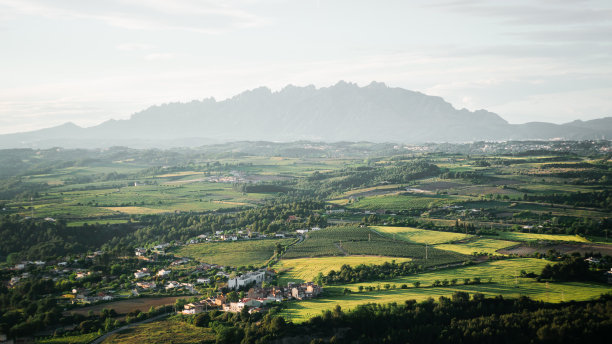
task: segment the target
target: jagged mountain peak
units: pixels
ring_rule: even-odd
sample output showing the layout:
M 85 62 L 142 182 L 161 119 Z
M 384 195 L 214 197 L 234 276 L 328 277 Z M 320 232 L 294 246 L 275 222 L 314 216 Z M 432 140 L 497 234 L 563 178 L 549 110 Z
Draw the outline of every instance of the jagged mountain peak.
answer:
M 458 110 L 442 98 L 387 85 L 374 81 L 363 87 L 351 82 L 340 81 L 333 85 L 325 87 L 287 85 L 276 92 L 267 87 L 260 87 L 242 92 L 233 97 L 220 101 L 210 98 L 182 103 L 178 102 L 155 105 L 134 114 L 127 120 L 111 120 L 90 128 L 81 128 L 70 123 L 43 131 L 0 136 L 0 147 L 62 146 L 101 147 L 120 145 L 130 146 L 135 139 L 142 146 L 190 145 L 196 142 L 252 140 L 283 141 L 309 140 L 332 141 L 359 141 L 415 143 L 432 142 L 462 142 L 491 140 L 568 138 L 568 139 L 612 138 L 612 117 L 590 121 L 576 121 L 562 125 L 547 123 L 531 123 L 513 126 L 497 114 L 484 110 L 471 111 L 464 109 Z

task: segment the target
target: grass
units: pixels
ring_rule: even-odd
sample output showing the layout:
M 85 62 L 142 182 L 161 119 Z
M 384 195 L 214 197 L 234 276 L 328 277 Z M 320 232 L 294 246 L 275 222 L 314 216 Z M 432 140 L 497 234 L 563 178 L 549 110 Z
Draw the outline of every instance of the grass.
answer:
M 250 265 L 259 266 L 264 265 L 273 255 L 276 244 L 279 243 L 284 246 L 290 244 L 294 239 L 268 239 L 264 240 L 258 240 L 227 242 L 220 242 L 204 243 L 184 246 L 173 252 L 176 256 L 189 257 L 204 263 L 234 266 L 246 266 Z
M 119 343 L 123 344 L 160 343 L 182 343 L 186 344 L 207 343 L 214 343 L 215 339 L 215 335 L 210 328 L 201 328 L 176 319 L 162 320 L 141 325 L 121 331 L 119 333 L 110 335 L 103 343 L 106 344 Z
M 406 262 L 412 260 L 409 258 L 404 258 L 377 256 L 341 256 L 339 257 L 325 257 L 309 258 L 287 259 L 282 259 L 275 265 L 275 269 L 281 273 L 281 285 L 290 282 L 306 282 L 313 281 L 316 276 L 320 273 L 326 274 L 333 270 L 339 271 L 342 265 L 356 266 L 361 264 L 370 265 L 378 265 L 395 260 L 398 263 Z
M 503 255 L 496 251 L 505 248 L 516 245 L 517 243 L 513 241 L 499 240 L 484 238 L 480 238 L 475 240 L 474 240 L 463 243 L 447 244 L 441 244 L 434 246 L 438 249 L 456 252 L 461 254 L 470 255 L 474 253 L 482 253 L 496 255 Z
M 372 228 L 378 232 L 388 237 L 400 239 L 408 241 L 408 242 L 424 244 L 438 244 L 451 242 L 464 239 L 471 236 L 466 234 L 449 232 L 444 232 L 427 230 L 408 227 L 373 226 Z
M 76 335 L 61 337 L 57 337 L 45 339 L 40 339 L 36 340 L 36 343 L 47 344 L 85 344 L 89 343 L 98 337 L 97 331 L 96 333 L 90 333 L 86 334 Z
M 368 282 L 325 287 L 325 295 L 316 299 L 288 303 L 287 308 L 282 311 L 282 315 L 296 322 L 301 322 L 326 310 L 330 310 L 339 304 L 344 310 L 353 308 L 360 304 L 369 303 L 376 303 L 403 302 L 410 299 L 421 301 L 431 297 L 436 298 L 443 296 L 450 297 L 454 292 L 461 291 L 472 293 L 481 293 L 489 297 L 500 295 L 507 297 L 529 296 L 534 299 L 551 302 L 557 302 L 573 300 L 579 301 L 592 299 L 610 291 L 609 285 L 575 282 L 553 283 L 540 283 L 532 279 L 514 277 L 522 270 L 539 273 L 548 262 L 535 259 L 509 259 L 484 263 L 472 266 L 429 272 L 413 276 L 402 277 L 384 281 Z M 445 287 L 429 287 L 435 280 L 454 279 L 459 280 L 457 285 Z M 472 278 L 479 277 L 485 283 L 477 285 L 463 285 L 463 278 Z M 381 291 L 367 292 L 358 292 L 359 285 L 364 286 L 382 287 Z M 383 285 L 387 284 L 396 285 L 396 289 L 384 290 Z M 419 280 L 422 286 L 418 288 L 413 287 L 411 283 Z M 354 292 L 343 296 L 344 287 Z M 401 284 L 406 284 L 410 287 L 406 289 L 400 289 Z M 486 283 L 489 276 L 493 279 L 492 283 Z

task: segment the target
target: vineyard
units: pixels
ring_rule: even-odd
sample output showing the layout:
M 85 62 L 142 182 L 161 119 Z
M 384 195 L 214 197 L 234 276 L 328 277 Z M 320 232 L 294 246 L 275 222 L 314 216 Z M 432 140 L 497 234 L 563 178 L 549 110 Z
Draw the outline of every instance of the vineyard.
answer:
M 431 246 L 426 248 L 425 245 L 411 244 L 400 241 L 352 241 L 350 242 L 342 243 L 342 248 L 348 253 L 354 255 L 380 255 L 400 257 L 411 257 L 417 264 L 425 266 L 434 266 L 466 261 L 466 256 L 449 251 L 439 250 Z
M 402 257 L 411 258 L 420 264 L 426 266 L 439 265 L 464 261 L 466 257 L 455 252 L 439 250 L 431 246 L 427 247 L 421 244 L 407 242 L 403 240 L 395 240 L 383 236 L 368 227 L 339 226 L 337 227 L 330 227 L 322 230 L 309 233 L 308 237 L 300 244 L 290 247 L 284 255 L 284 259 L 297 258 L 348 255 L 360 255 Z M 427 250 L 427 260 L 425 259 Z

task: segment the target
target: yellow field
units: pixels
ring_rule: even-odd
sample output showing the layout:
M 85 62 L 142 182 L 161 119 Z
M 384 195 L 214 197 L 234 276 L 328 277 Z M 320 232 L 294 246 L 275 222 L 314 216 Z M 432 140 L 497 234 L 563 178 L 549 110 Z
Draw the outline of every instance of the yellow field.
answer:
M 472 236 L 460 233 L 444 232 L 420 229 L 408 227 L 373 226 L 372 228 L 377 231 L 388 237 L 392 237 L 395 235 L 396 238 L 415 243 L 426 244 L 441 244 L 464 239 Z
M 326 274 L 332 270 L 339 271 L 342 265 L 356 266 L 361 264 L 370 265 L 378 265 L 395 260 L 398 263 L 406 262 L 412 260 L 408 258 L 388 257 L 374 256 L 342 256 L 338 257 L 299 258 L 295 259 L 284 259 L 278 262 L 274 269 L 280 272 L 285 272 L 281 275 L 282 283 L 291 282 L 289 281 L 304 282 L 313 281 L 319 272 Z
M 554 241 L 564 241 L 583 242 L 587 243 L 591 242 L 587 239 L 576 235 L 568 235 L 546 234 L 529 233 L 513 232 L 499 232 L 499 238 L 501 239 L 521 241 L 545 240 Z
M 399 184 L 389 184 L 387 185 L 377 186 L 358 189 L 352 190 L 344 193 L 339 197 L 345 198 L 356 194 L 374 191 L 377 190 L 396 190 L 403 185 Z
M 331 310 L 338 304 L 345 310 L 353 308 L 360 304 L 369 303 L 378 303 L 401 302 L 412 299 L 419 301 L 442 296 L 450 297 L 454 292 L 463 291 L 470 293 L 481 293 L 489 297 L 500 295 L 509 298 L 513 297 L 528 296 L 533 299 L 552 302 L 557 302 L 573 300 L 579 301 L 593 299 L 604 293 L 609 293 L 612 289 L 608 285 L 577 282 L 549 283 L 539 283 L 533 279 L 515 277 L 523 270 L 539 273 L 547 261 L 535 259 L 510 259 L 479 264 L 474 266 L 430 272 L 412 276 L 401 277 L 390 280 L 341 285 L 324 287 L 325 294 L 321 297 L 315 299 L 289 303 L 287 308 L 280 313 L 295 322 L 301 322 L 326 310 Z M 449 280 L 458 279 L 457 285 L 445 287 L 430 287 L 434 280 Z M 464 285 L 463 279 L 479 277 L 483 283 L 478 285 Z M 380 291 L 364 292 L 358 292 L 359 285 L 364 286 L 382 287 Z M 421 284 L 421 288 L 416 288 L 411 284 L 418 280 Z M 354 292 L 343 296 L 344 287 Z M 393 287 L 385 291 L 384 284 L 389 284 Z M 401 289 L 401 284 L 408 284 L 408 289 Z M 492 283 L 487 283 L 489 276 L 493 279 Z
M 443 244 L 435 245 L 435 248 L 459 253 L 467 255 L 470 255 L 475 252 L 480 253 L 484 253 L 496 255 L 504 255 L 495 251 L 508 247 L 513 246 L 518 243 L 513 241 L 499 240 L 490 239 L 484 238 L 479 239 L 462 244 L 463 243 L 453 244 Z
M 144 207 L 127 206 L 125 207 L 102 207 L 102 208 L 120 212 L 128 214 L 157 214 L 162 213 L 169 212 L 169 210 L 159 209 L 148 208 Z
M 249 203 L 240 202 L 228 201 L 214 200 L 213 203 L 221 204 L 238 205 L 249 205 Z
M 155 176 L 160 178 L 177 177 L 193 175 L 200 175 L 204 173 L 202 172 L 188 171 L 185 171 L 181 172 L 171 173 Z

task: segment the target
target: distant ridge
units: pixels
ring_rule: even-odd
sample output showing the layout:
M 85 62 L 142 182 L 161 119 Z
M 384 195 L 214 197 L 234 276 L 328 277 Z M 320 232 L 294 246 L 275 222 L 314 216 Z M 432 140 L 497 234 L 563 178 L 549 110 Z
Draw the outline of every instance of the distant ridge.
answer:
M 219 101 L 211 98 L 183 103 L 172 103 L 154 106 L 134 114 L 127 120 L 110 120 L 91 128 L 82 128 L 71 123 L 32 132 L 0 135 L 0 148 L 47 148 L 56 146 L 70 148 L 92 148 L 122 145 L 136 148 L 155 147 L 192 146 L 232 141 L 254 140 L 285 141 L 307 140 L 332 142 L 341 141 L 361 141 L 406 143 L 568 139 L 566 140 L 612 139 L 612 117 L 583 121 L 578 120 L 561 125 L 549 123 L 535 122 L 517 125 L 510 124 L 498 115 L 485 110 L 469 111 L 465 109 L 458 110 L 441 98 L 399 88 L 394 88 L 375 82 L 363 87 L 342 81 L 334 85 L 318 89 L 313 86 L 300 87 L 289 85 L 276 93 L 264 87 L 243 92 L 227 100 Z

